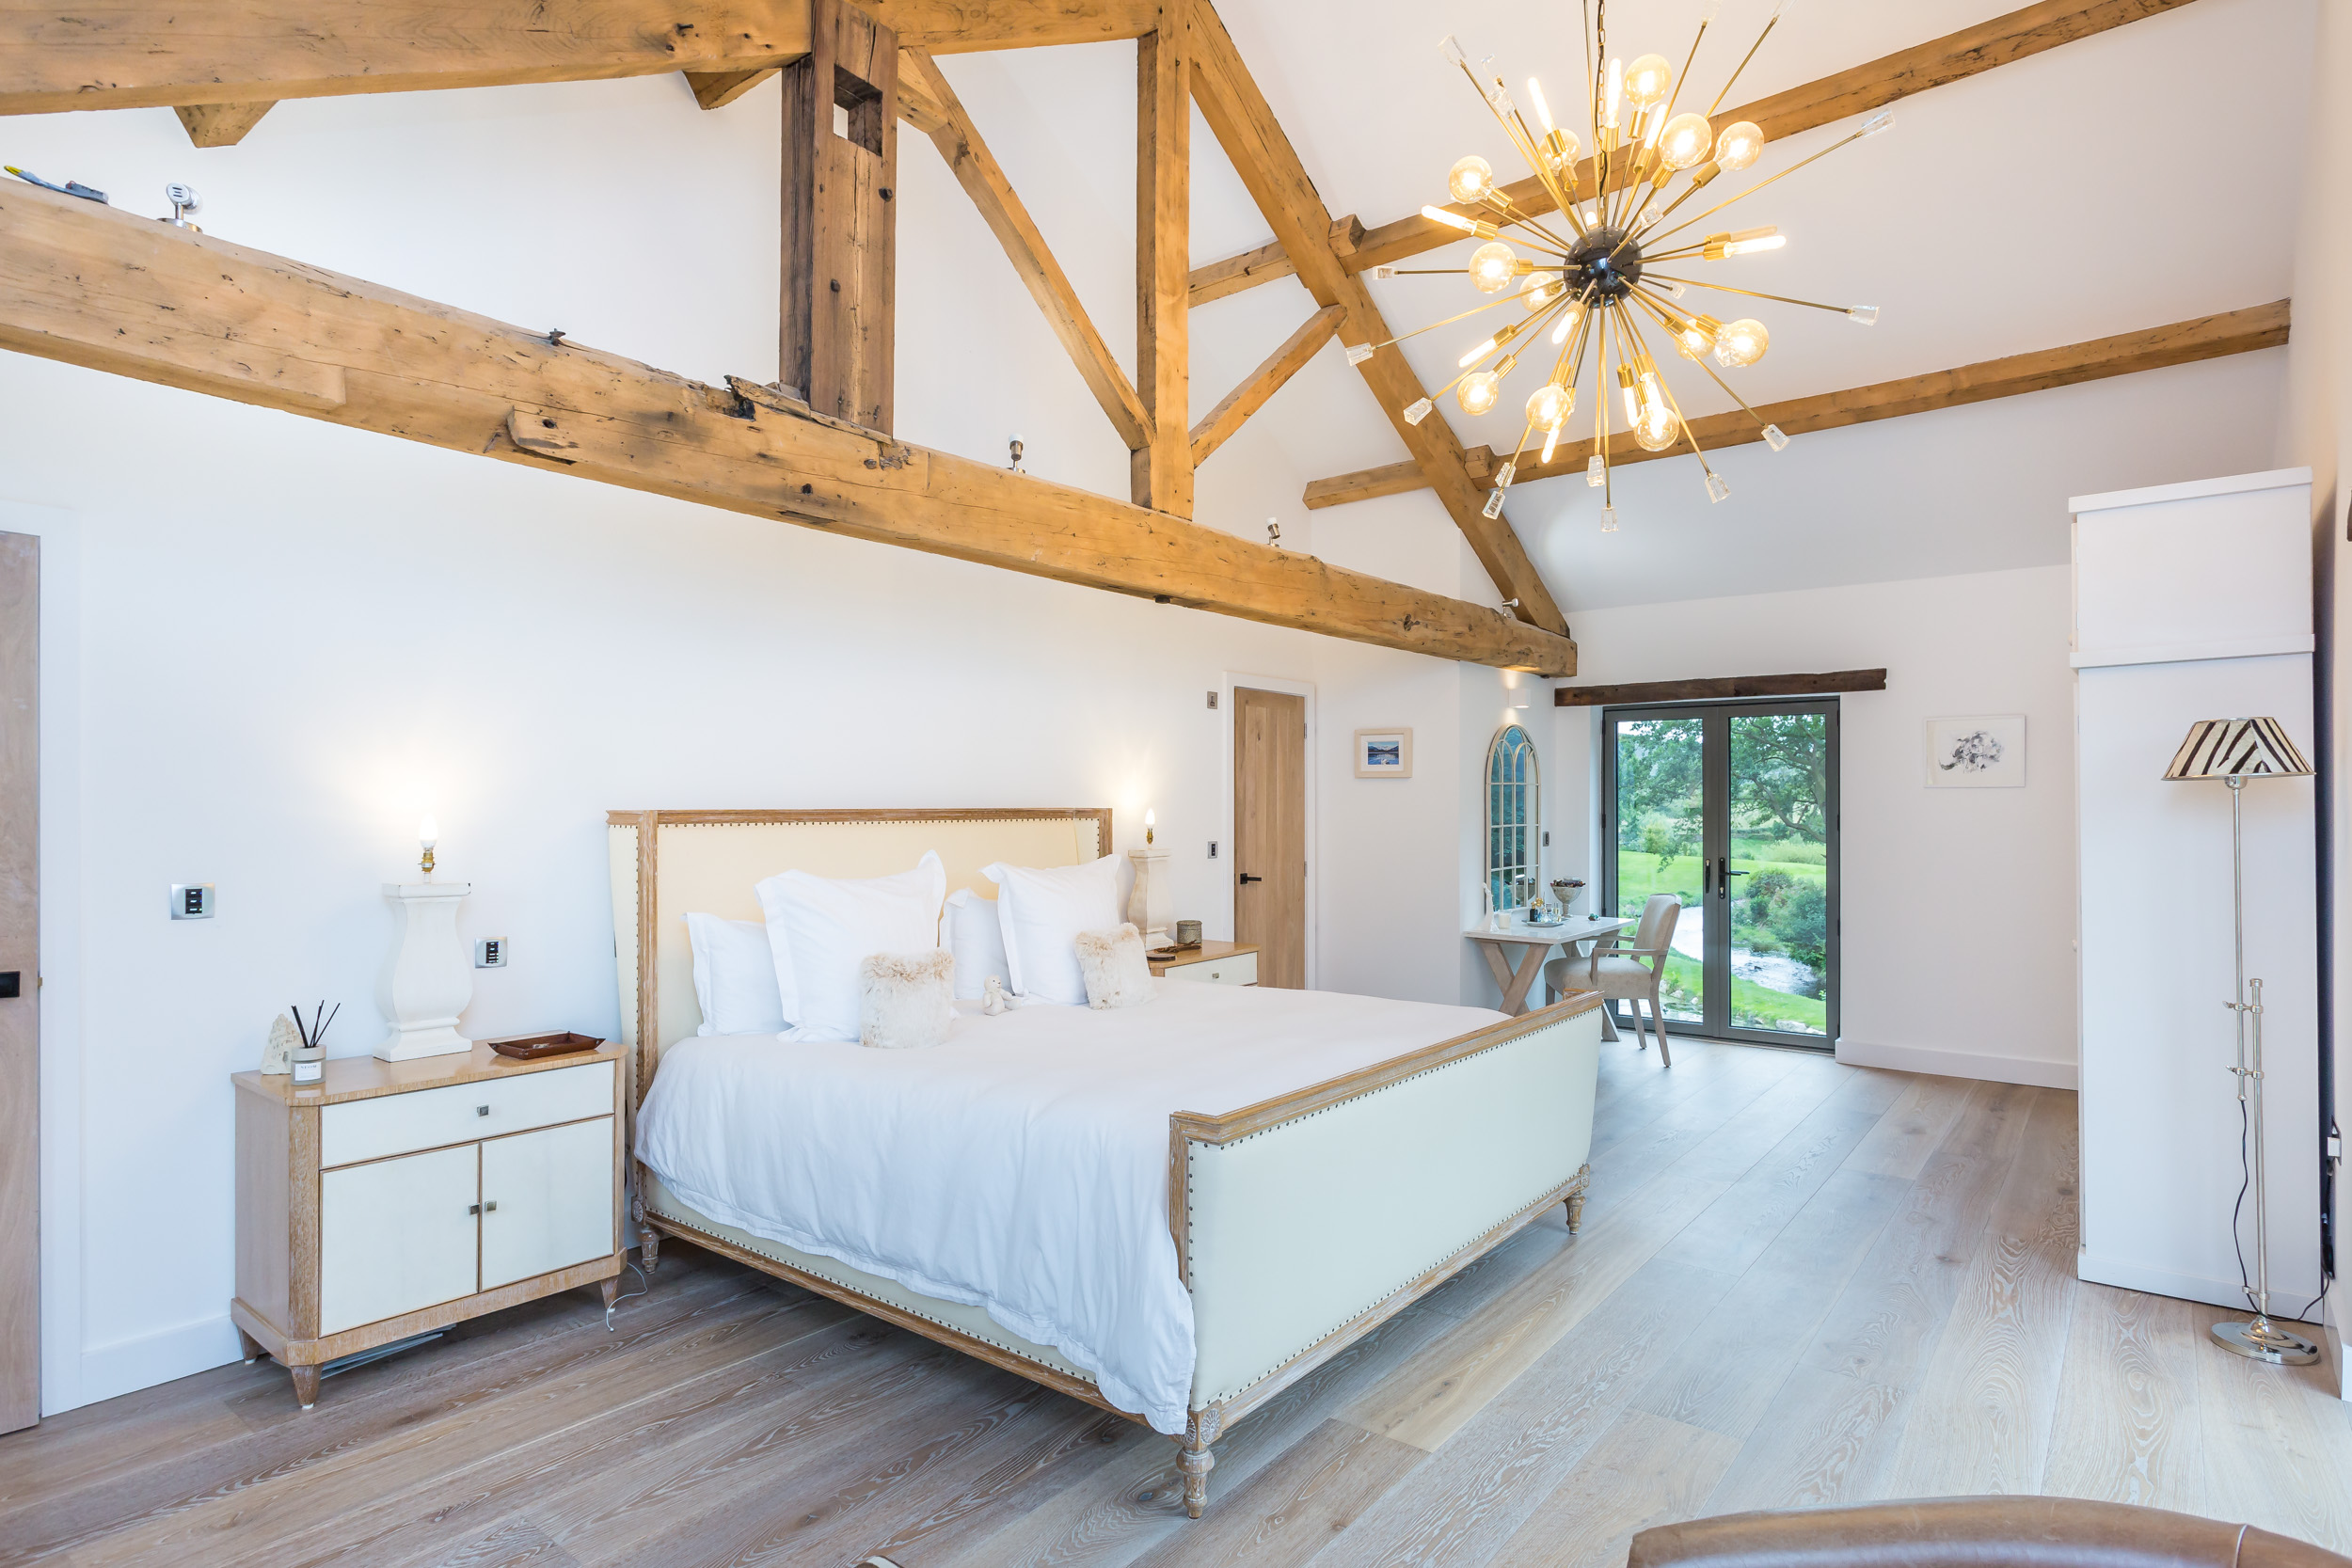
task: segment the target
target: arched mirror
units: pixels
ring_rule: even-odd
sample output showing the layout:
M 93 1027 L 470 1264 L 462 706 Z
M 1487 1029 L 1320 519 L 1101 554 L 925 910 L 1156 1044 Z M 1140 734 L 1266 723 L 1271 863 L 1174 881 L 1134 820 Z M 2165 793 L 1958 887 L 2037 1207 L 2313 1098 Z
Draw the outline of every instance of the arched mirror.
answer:
M 1540 788 L 1538 764 L 1533 740 L 1519 724 L 1505 725 L 1490 743 L 1486 768 L 1486 881 L 1489 911 L 1524 904 L 1534 895 L 1540 873 Z

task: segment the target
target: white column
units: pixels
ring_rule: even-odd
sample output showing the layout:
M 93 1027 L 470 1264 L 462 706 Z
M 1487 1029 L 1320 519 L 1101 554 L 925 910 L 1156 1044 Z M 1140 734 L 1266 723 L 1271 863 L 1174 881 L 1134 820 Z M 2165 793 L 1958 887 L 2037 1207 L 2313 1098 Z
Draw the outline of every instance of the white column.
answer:
M 456 927 L 458 905 L 470 892 L 470 883 L 384 884 L 384 895 L 399 903 L 405 913 L 404 934 L 392 973 L 390 995 L 394 1030 L 374 1051 L 375 1057 L 392 1062 L 470 1051 L 473 1042 L 457 1032 L 458 1018 L 470 1000 L 473 985 L 469 958 Z

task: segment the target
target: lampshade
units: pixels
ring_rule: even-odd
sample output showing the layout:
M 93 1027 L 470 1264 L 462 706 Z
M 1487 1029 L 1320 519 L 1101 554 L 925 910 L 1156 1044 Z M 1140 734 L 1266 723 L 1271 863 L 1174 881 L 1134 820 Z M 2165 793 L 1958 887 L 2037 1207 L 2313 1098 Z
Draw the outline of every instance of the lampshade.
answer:
M 2310 776 L 2313 770 L 2276 719 L 2268 718 L 2198 721 L 2191 727 L 2165 776 L 2167 781 L 2266 776 Z

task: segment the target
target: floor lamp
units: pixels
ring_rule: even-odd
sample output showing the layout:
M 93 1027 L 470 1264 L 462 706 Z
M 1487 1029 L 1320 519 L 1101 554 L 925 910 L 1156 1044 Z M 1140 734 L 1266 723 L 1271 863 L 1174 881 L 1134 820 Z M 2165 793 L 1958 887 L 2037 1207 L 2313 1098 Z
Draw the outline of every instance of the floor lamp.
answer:
M 2249 1122 L 2252 1148 L 2250 1175 L 2256 1219 L 2256 1278 L 2248 1291 L 2253 1320 L 2215 1323 L 2210 1332 L 2222 1346 L 2240 1354 L 2277 1365 L 2304 1365 L 2318 1360 L 2317 1344 L 2275 1323 L 2270 1317 L 2267 1264 L 2261 978 L 2252 980 L 2250 1001 L 2245 970 L 2242 826 L 2242 790 L 2249 779 L 2311 776 L 2311 767 L 2275 719 L 2201 720 L 2192 725 L 2165 776 L 2168 781 L 2221 780 L 2231 788 L 2234 932 L 2234 992 L 2228 1006 L 2235 1017 L 2237 1096 Z

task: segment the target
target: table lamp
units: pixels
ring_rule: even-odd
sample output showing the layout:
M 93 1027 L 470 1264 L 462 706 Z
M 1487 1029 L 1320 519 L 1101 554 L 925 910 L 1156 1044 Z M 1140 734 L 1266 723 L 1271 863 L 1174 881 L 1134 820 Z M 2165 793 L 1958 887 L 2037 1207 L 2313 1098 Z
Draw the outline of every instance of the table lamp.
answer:
M 2219 779 L 2231 788 L 2235 990 L 2228 1006 L 2235 1017 L 2237 1097 L 2250 1130 L 2252 1187 L 2256 1215 L 2256 1278 L 2246 1290 L 2255 1315 L 2250 1322 L 2223 1322 L 2211 1326 L 2213 1338 L 2232 1352 L 2276 1365 L 2305 1365 L 2318 1360 L 2317 1344 L 2273 1323 L 2268 1314 L 2261 978 L 2252 980 L 2250 1001 L 2245 971 L 2242 825 L 2242 788 L 2249 779 L 2312 776 L 2312 769 L 2275 718 L 2202 720 L 2193 724 L 2164 777 L 2170 782 Z

